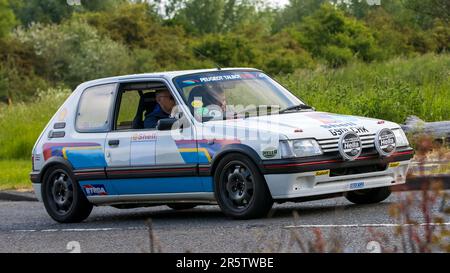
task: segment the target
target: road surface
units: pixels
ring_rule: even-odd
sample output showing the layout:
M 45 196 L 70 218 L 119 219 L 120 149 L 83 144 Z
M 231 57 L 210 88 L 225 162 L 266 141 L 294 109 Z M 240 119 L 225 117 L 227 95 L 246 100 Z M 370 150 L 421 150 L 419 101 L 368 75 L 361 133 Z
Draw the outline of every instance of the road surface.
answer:
M 43 204 L 38 202 L 22 202 L 0 201 L 0 252 L 188 252 L 297 252 L 308 251 L 308 244 L 313 245 L 310 249 L 321 249 L 319 238 L 323 238 L 323 251 L 368 252 L 381 250 L 390 251 L 404 251 L 400 237 L 395 235 L 395 231 L 400 226 L 408 228 L 389 215 L 389 208 L 412 193 L 413 199 L 420 203 L 421 191 L 393 193 L 389 199 L 379 204 L 367 205 L 354 205 L 342 198 L 331 199 L 302 203 L 288 203 L 275 205 L 268 218 L 252 220 L 233 220 L 224 216 L 217 206 L 201 206 L 187 211 L 174 211 L 164 206 L 123 210 L 110 207 L 95 207 L 90 217 L 82 223 L 74 224 L 60 224 L 55 222 L 46 214 Z M 426 222 L 419 206 L 410 206 L 411 218 L 422 224 Z M 432 215 L 442 215 L 441 210 L 449 205 L 447 200 L 438 199 L 432 207 Z M 438 230 L 443 227 L 450 228 L 450 215 L 446 214 L 443 224 L 432 224 Z M 419 234 L 423 237 L 424 224 L 419 229 Z M 313 232 L 320 231 L 320 236 Z M 299 217 L 293 217 L 296 212 Z

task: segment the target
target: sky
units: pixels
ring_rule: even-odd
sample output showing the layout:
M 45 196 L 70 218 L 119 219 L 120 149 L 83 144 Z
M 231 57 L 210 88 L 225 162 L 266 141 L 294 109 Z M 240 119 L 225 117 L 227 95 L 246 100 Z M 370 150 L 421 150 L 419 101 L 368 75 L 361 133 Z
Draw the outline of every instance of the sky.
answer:
M 280 7 L 285 5 L 290 1 L 288 0 L 268 0 L 268 2 L 269 2 L 275 6 L 280 6 Z

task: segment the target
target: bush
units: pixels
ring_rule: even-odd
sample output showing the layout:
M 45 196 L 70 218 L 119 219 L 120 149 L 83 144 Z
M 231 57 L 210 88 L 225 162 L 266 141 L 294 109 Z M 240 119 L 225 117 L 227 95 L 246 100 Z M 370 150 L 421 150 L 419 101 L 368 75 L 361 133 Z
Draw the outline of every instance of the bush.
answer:
M 334 46 L 336 45 L 328 45 L 322 49 L 322 54 L 323 56 L 327 61 L 329 65 L 330 66 L 334 68 L 342 66 L 347 64 L 353 57 L 353 53 L 349 48 Z
M 10 30 L 15 26 L 16 20 L 13 12 L 9 6 L 9 4 L 7 0 L 0 0 L 0 39 L 8 34 L 9 34 Z
M 238 66 L 249 66 L 257 62 L 259 53 L 256 47 L 246 37 L 229 33 L 231 34 L 219 35 L 207 35 L 195 48 L 195 53 L 198 58 L 202 58 L 206 57 L 210 59 L 221 66 L 227 67 Z
M 310 51 L 316 58 L 324 58 L 331 67 L 337 67 L 346 64 L 352 56 L 367 62 L 369 62 L 377 58 L 379 49 L 377 48 L 373 34 L 365 25 L 353 18 L 348 17 L 340 10 L 330 4 L 323 4 L 320 8 L 310 16 L 304 18 L 299 27 L 299 36 L 300 44 Z
M 16 37 L 22 42 L 33 46 L 34 51 L 36 55 L 40 56 L 46 60 L 46 77 L 55 83 L 59 82 L 63 82 L 73 88 L 80 83 L 85 81 L 102 77 L 124 74 L 129 71 L 131 62 L 127 48 L 120 44 L 113 41 L 109 38 L 105 37 L 99 35 L 95 28 L 80 20 L 69 20 L 60 25 L 51 25 L 33 24 L 28 30 L 20 29 L 16 31 Z
M 183 28 L 179 26 L 164 26 L 158 17 L 148 4 L 125 4 L 110 12 L 100 12 L 81 14 L 78 16 L 83 19 L 98 30 L 101 34 L 109 37 L 116 42 L 124 45 L 130 49 L 139 60 L 133 64 L 133 72 L 147 72 L 164 70 L 185 69 L 190 69 L 203 66 L 203 62 L 196 59 L 190 47 L 190 39 L 186 35 Z M 150 56 L 148 62 L 144 61 L 143 56 Z

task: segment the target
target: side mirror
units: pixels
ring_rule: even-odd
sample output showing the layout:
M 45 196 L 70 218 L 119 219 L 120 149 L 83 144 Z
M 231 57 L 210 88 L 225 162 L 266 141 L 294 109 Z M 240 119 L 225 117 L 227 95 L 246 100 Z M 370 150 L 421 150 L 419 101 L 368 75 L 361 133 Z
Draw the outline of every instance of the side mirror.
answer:
M 161 131 L 172 130 L 172 128 L 173 124 L 178 120 L 175 118 L 167 118 L 163 119 L 160 119 L 157 123 L 156 129 Z

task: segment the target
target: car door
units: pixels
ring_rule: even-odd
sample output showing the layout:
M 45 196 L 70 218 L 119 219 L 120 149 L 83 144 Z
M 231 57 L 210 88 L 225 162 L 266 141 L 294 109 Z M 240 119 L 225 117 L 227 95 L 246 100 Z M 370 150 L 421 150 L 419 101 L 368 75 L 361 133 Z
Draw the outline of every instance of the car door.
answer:
M 108 164 L 107 172 L 108 178 L 114 185 L 120 195 L 163 194 L 172 194 L 198 192 L 204 192 L 203 180 L 198 177 L 198 161 L 196 141 L 192 140 L 187 150 L 184 144 L 178 141 L 181 137 L 182 130 L 191 130 L 190 125 L 183 129 L 166 130 L 162 131 L 155 128 L 130 128 L 131 117 L 139 112 L 138 108 L 140 104 L 138 98 L 143 94 L 147 95 L 152 92 L 156 92 L 163 88 L 167 88 L 174 98 L 177 98 L 164 80 L 148 82 L 142 85 L 156 90 L 135 90 L 129 90 L 126 83 L 122 83 L 118 93 L 115 129 L 107 135 L 105 151 Z M 179 103 L 178 99 L 175 103 Z

